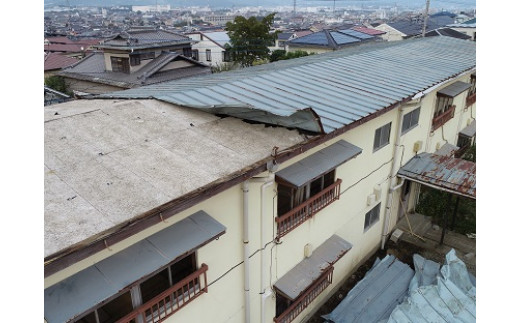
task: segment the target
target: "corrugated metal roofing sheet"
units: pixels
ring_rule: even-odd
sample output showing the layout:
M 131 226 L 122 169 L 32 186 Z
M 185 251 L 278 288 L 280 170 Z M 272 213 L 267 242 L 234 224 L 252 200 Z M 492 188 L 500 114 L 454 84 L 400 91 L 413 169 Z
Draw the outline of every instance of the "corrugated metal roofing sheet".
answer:
M 365 323 L 375 323 L 384 322 L 390 315 L 395 307 L 406 297 L 408 290 L 408 286 L 414 275 L 414 271 L 406 264 L 397 260 L 394 256 L 388 255 L 371 269 L 361 281 L 356 284 L 349 292 L 346 298 L 329 314 L 323 316 L 325 322 L 342 323 L 356 322 Z
M 306 124 L 310 128 L 299 128 L 310 131 L 323 131 L 328 133 L 402 101 L 443 81 L 476 67 L 476 43 L 447 37 L 432 37 L 424 39 L 414 39 L 393 43 L 359 45 L 352 49 L 339 50 L 329 54 L 312 55 L 307 57 L 267 64 L 256 67 L 175 81 L 102 95 L 101 98 L 155 98 L 183 106 L 203 109 L 209 112 L 216 107 L 242 108 L 239 118 L 256 120 L 261 111 L 271 114 L 273 124 L 282 124 L 282 120 L 300 111 L 309 114 L 308 120 L 313 119 L 315 112 L 320 118 L 313 124 Z M 252 114 L 245 113 L 248 109 Z M 230 116 L 235 116 L 231 110 Z
M 404 178 L 421 183 L 434 186 L 453 193 L 475 199 L 476 197 L 476 164 L 472 162 L 457 158 L 453 158 L 429 153 L 422 153 L 415 156 L 399 170 L 397 175 Z
M 277 290 L 289 298 L 294 300 L 303 292 L 317 279 L 321 276 L 322 272 L 336 262 L 347 252 L 352 248 L 351 244 L 337 235 L 333 235 L 317 248 L 315 249 L 310 257 L 304 259 L 277 281 L 274 286 Z
M 67 322 L 115 294 L 134 282 L 164 266 L 185 253 L 193 250 L 224 233 L 226 228 L 202 210 L 179 222 L 109 257 L 44 290 L 44 317 L 48 323 L 56 323 Z
M 276 173 L 276 176 L 293 185 L 296 187 L 300 187 L 335 168 L 349 160 L 355 157 L 362 152 L 362 149 L 354 145 L 343 140 L 341 140 L 311 155 Z

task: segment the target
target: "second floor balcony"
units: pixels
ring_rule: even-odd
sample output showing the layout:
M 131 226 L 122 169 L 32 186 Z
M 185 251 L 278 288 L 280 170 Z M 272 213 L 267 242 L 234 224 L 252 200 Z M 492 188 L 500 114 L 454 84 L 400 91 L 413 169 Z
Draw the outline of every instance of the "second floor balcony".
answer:
M 454 114 L 456 106 L 454 105 L 450 105 L 448 109 L 442 113 L 433 118 L 432 123 L 432 130 L 436 130 L 448 121 L 454 117 Z

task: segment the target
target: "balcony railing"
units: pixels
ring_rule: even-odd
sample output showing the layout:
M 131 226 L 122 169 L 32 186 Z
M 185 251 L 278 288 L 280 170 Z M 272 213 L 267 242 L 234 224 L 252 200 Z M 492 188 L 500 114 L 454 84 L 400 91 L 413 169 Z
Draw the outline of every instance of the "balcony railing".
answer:
M 336 200 L 338 200 L 340 196 L 340 187 L 342 180 L 338 178 L 335 182 L 320 192 L 294 208 L 290 211 L 281 216 L 277 217 L 275 220 L 277 224 L 278 239 L 280 238 L 310 218 L 324 208 Z
M 156 323 L 161 322 L 176 312 L 203 293 L 207 293 L 208 289 L 207 284 L 207 278 L 206 273 L 209 267 L 205 264 L 201 264 L 201 268 L 189 275 L 181 281 L 175 284 L 167 290 L 158 295 L 121 319 L 116 323 Z
M 466 105 L 467 107 L 475 103 L 476 101 L 476 93 L 474 93 L 472 94 L 468 96 L 467 95 L 466 101 Z
M 281 314 L 278 317 L 274 318 L 274 322 L 279 323 L 288 323 L 293 321 L 308 305 L 332 283 L 333 270 L 333 266 L 329 266 L 317 280 L 292 304 Z
M 453 118 L 455 110 L 455 105 L 451 105 L 446 111 L 436 117 L 433 118 L 432 123 L 433 130 L 437 129 L 444 124 L 449 120 Z

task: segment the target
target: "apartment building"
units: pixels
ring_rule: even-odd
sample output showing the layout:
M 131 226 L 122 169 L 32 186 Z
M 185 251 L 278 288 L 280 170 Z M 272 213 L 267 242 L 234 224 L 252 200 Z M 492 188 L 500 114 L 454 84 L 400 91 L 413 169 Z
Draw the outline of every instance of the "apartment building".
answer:
M 434 37 L 390 43 L 371 43 L 344 50 L 181 81 L 175 81 L 106 94 L 94 99 L 49 106 L 45 112 L 45 322 L 305 322 L 377 248 L 383 248 L 397 221 L 403 199 L 405 208 L 413 208 L 418 184 L 396 176 L 401 167 L 420 154 L 438 152 L 475 139 L 476 101 L 476 43 L 445 37 Z

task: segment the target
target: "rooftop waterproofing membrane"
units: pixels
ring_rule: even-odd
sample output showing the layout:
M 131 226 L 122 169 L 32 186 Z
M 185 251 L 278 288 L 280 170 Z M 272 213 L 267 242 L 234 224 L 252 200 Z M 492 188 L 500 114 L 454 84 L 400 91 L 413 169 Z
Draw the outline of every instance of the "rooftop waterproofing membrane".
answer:
M 199 211 L 194 214 L 151 236 L 91 266 L 44 290 L 44 315 L 47 323 L 57 323 L 66 322 L 105 300 L 109 297 L 120 292 L 124 288 L 162 267 L 181 256 L 194 250 L 225 233 L 226 228 L 221 224 L 203 211 Z
M 455 194 L 475 199 L 476 197 L 476 164 L 470 161 L 451 157 L 428 153 L 422 153 L 415 156 L 398 171 L 397 175 L 403 178 Z
M 368 43 L 330 53 L 266 64 L 255 67 L 174 81 L 101 95 L 100 98 L 154 98 L 182 106 L 199 109 L 216 114 L 225 114 L 248 120 L 280 125 L 320 133 L 329 133 L 386 108 L 392 107 L 437 84 L 474 69 L 476 65 L 476 43 L 448 37 L 430 37 L 390 43 Z
M 335 143 L 307 157 L 276 173 L 277 178 L 281 178 L 281 179 L 297 188 L 300 187 L 335 168 L 360 154 L 362 149 L 344 140 L 340 140 Z
M 415 272 L 407 265 L 390 255 L 375 263 L 373 267 L 360 282 L 350 290 L 344 300 L 329 314 L 322 316 L 326 322 L 337 323 L 410 323 L 444 322 L 451 323 L 471 323 L 476 322 L 476 280 L 468 271 L 465 265 L 456 255 L 453 249 L 446 255 L 445 264 L 441 265 L 417 254 L 413 256 Z
M 335 263 L 346 253 L 352 248 L 353 245 L 336 235 L 333 235 L 311 253 L 313 254 L 299 263 L 276 282 L 274 286 L 278 292 L 280 292 L 288 298 L 294 301 L 301 294 L 316 280 L 320 277 L 325 270 Z

